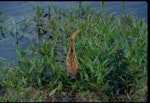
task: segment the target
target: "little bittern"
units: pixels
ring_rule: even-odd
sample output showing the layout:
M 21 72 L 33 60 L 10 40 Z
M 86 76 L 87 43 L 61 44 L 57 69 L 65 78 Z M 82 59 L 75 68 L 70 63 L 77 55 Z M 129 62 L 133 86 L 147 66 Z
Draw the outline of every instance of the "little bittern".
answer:
M 67 74 L 73 79 L 77 76 L 76 75 L 78 68 L 78 63 L 75 51 L 75 46 L 74 41 L 75 37 L 79 32 L 79 30 L 75 30 L 77 31 L 73 31 L 70 36 L 70 44 L 69 51 L 66 58 L 66 64 L 67 68 L 66 68 L 67 70 Z

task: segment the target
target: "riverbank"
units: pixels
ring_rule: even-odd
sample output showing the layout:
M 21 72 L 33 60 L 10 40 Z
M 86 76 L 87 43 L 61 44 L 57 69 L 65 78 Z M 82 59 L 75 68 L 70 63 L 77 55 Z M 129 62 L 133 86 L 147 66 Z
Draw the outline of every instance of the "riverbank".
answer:
M 73 101 L 90 101 L 111 102 L 124 101 L 126 102 L 147 101 L 138 97 L 142 96 L 146 97 L 147 87 L 145 78 L 147 77 L 147 30 L 148 32 L 147 25 L 142 18 L 140 19 L 133 15 L 125 15 L 123 11 L 118 17 L 105 11 L 105 7 L 104 2 L 101 4 L 102 10 L 96 13 L 87 5 L 84 9 L 82 6 L 82 2 L 79 2 L 77 9 L 73 7 L 65 11 L 54 6 L 48 6 L 46 10 L 39 6 L 33 6 L 34 13 L 31 15 L 32 19 L 25 18 L 24 24 L 16 24 L 14 20 L 11 21 L 16 27 L 14 32 L 13 29 L 8 29 L 16 36 L 16 32 L 26 37 L 29 37 L 30 46 L 24 50 L 17 41 L 20 37 L 17 38 L 15 47 L 17 54 L 17 60 L 15 65 L 11 64 L 12 66 L 4 67 L 2 61 L 0 66 L 2 71 L 2 75 L 0 75 L 1 93 L 0 101 L 15 102 L 20 101 L 38 101 L 36 102 L 45 101 L 62 101 L 66 102 Z M 76 36 L 75 43 L 76 53 L 79 64 L 78 76 L 76 80 L 73 80 L 69 77 L 66 74 L 65 58 L 69 48 L 70 33 L 80 28 L 80 33 Z M 61 56 L 61 58 L 57 59 Z

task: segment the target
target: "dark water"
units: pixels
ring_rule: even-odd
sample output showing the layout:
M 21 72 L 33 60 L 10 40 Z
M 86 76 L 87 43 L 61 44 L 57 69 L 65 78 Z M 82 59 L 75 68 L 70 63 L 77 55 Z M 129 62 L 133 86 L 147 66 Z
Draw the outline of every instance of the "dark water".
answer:
M 67 9 L 69 9 L 70 6 L 78 6 L 78 2 L 74 1 L 68 2 L 51 2 L 47 1 L 35 2 L 28 1 L 30 2 L 22 1 L 11 2 L 6 1 L 8 2 L 0 2 L 0 12 L 5 12 L 6 16 L 7 17 L 11 17 L 16 20 L 19 21 L 21 21 L 23 13 L 24 14 L 32 13 L 33 11 L 31 4 L 35 6 L 37 5 L 35 4 L 40 4 L 41 6 L 46 8 L 46 6 L 53 4 L 60 8 Z M 148 14 L 147 5 L 148 5 L 147 2 L 137 1 L 139 2 L 125 2 L 125 13 L 128 15 L 132 15 L 132 13 L 136 14 L 138 18 L 140 18 L 144 19 L 145 22 L 147 22 L 147 12 Z M 9 59 L 7 60 L 12 60 L 16 59 L 15 43 L 15 39 L 13 38 L 7 38 L 9 39 L 0 40 L 0 57 L 3 57 Z M 122 2 L 105 2 L 105 10 L 106 10 L 110 13 L 114 13 L 117 15 L 119 15 L 122 10 Z M 83 6 L 90 5 L 96 11 L 101 10 L 100 1 L 96 1 L 94 2 L 83 2 Z M 29 44 L 29 41 L 24 38 L 24 39 L 20 40 L 23 42 L 19 42 L 23 47 L 27 47 L 25 46 Z M 0 36 L 1 38 L 1 34 Z

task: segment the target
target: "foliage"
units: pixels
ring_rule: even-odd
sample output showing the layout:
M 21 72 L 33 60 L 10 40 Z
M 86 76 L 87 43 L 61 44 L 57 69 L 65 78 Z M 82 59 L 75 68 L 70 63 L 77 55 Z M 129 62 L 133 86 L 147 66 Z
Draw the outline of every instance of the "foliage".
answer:
M 138 19 L 133 16 L 126 16 L 125 14 L 121 14 L 121 18 L 116 17 L 114 14 L 108 14 L 107 11 L 104 11 L 104 1 L 102 5 L 103 10 L 96 13 L 92 10 L 90 6 L 82 7 L 82 2 L 79 2 L 79 8 L 70 7 L 72 8 L 67 10 L 60 9 L 55 6 L 48 6 L 48 13 L 41 6 L 32 7 L 35 12 L 32 16 L 33 20 L 25 18 L 26 22 L 23 24 L 30 28 L 22 34 L 26 37 L 33 34 L 30 29 L 33 29 L 37 35 L 35 39 L 37 41 L 36 43 L 30 39 L 31 43 L 30 48 L 24 50 L 18 45 L 16 45 L 16 51 L 18 55 L 18 60 L 17 65 L 12 66 L 13 69 L 7 68 L 3 68 L 3 72 L 1 76 L 3 76 L 5 80 L 0 81 L 2 85 L 6 90 L 5 96 L 0 98 L 1 101 L 45 101 L 44 96 L 45 96 L 44 91 L 47 95 L 49 99 L 56 94 L 67 93 L 64 95 L 71 96 L 73 91 L 82 92 L 86 91 L 103 93 L 104 98 L 103 101 L 112 101 L 111 97 L 119 95 L 123 95 L 134 94 L 139 85 L 144 82 L 144 78 L 146 77 L 147 59 L 147 26 L 142 19 Z M 78 78 L 75 80 L 73 80 L 66 75 L 65 56 L 68 52 L 70 32 L 75 29 L 80 29 L 81 32 L 78 34 L 76 40 L 75 39 L 76 52 L 79 64 Z M 57 59 L 58 55 L 63 57 L 61 59 Z

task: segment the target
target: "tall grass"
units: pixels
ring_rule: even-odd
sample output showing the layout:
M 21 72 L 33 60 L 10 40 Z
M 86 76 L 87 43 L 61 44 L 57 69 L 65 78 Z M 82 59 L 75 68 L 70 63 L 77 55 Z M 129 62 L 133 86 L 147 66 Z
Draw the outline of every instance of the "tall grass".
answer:
M 2 97 L 0 97 L 0 101 L 46 101 L 48 100 L 53 101 L 53 96 L 58 95 L 63 95 L 68 97 L 72 96 L 75 91 L 76 93 L 75 97 L 78 97 L 78 93 L 87 92 L 85 91 L 94 92 L 96 97 L 98 97 L 97 101 L 136 101 L 138 96 L 137 92 L 135 91 L 143 85 L 140 84 L 144 84 L 147 70 L 147 24 L 144 23 L 142 19 L 138 19 L 133 16 L 127 16 L 123 13 L 121 18 L 116 17 L 114 14 L 110 14 L 104 13 L 104 1 L 102 4 L 103 10 L 96 13 L 88 6 L 84 8 L 82 6 L 82 2 L 79 2 L 79 8 L 74 8 L 68 9 L 67 12 L 54 6 L 48 6 L 48 13 L 40 6 L 34 7 L 33 6 L 35 13 L 33 17 L 33 21 L 26 21 L 26 23 L 33 22 L 26 28 L 32 28 L 39 35 L 35 38 L 38 42 L 34 45 L 31 40 L 31 46 L 26 50 L 22 50 L 17 44 L 16 49 L 18 56 L 18 64 L 10 68 L 14 69 L 6 68 L 2 67 L 3 71 L 2 75 L 3 79 L 0 83 L 6 91 L 5 95 Z M 66 75 L 65 58 L 69 48 L 69 41 L 70 33 L 75 29 L 80 29 L 81 31 L 77 37 L 75 41 L 76 51 L 77 57 L 79 61 L 79 67 L 78 76 L 77 80 L 73 80 Z M 57 54 L 58 56 L 61 51 L 62 60 L 57 60 Z M 49 13 L 50 16 L 42 16 Z M 122 95 L 125 97 L 120 98 Z M 24 34 L 29 34 L 28 32 Z M 45 36 L 42 40 L 41 38 Z

